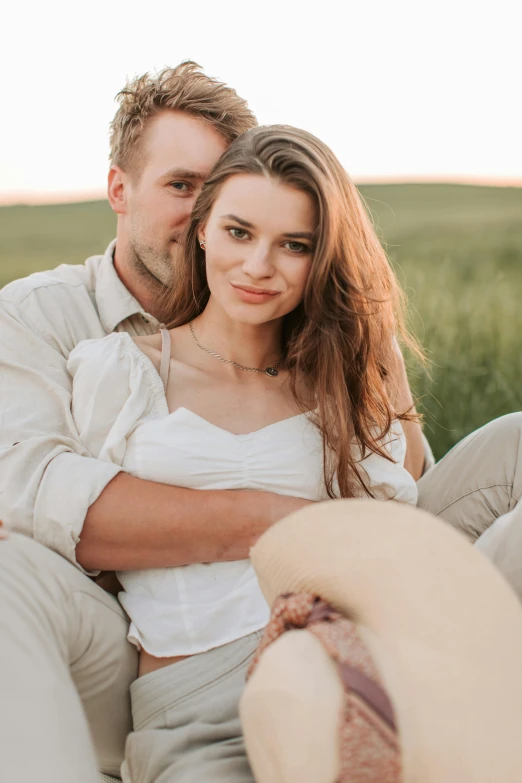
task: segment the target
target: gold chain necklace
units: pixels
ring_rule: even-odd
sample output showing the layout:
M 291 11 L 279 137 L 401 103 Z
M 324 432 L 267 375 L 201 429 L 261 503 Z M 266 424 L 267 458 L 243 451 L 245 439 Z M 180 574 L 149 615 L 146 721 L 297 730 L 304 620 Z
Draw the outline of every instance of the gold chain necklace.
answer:
M 244 366 L 230 359 L 227 359 L 210 349 L 202 345 L 198 340 L 195 334 L 192 321 L 189 324 L 189 328 L 192 336 L 196 344 L 200 349 L 213 356 L 222 362 L 232 365 L 238 369 L 253 372 L 266 374 L 271 377 L 276 377 L 278 374 L 277 367 L 283 362 L 283 356 L 273 365 L 262 369 Z

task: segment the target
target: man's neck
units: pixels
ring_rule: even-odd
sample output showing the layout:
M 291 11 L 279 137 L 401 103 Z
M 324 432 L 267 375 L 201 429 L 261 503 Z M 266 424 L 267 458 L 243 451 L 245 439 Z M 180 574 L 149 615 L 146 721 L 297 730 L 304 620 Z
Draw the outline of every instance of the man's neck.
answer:
M 114 254 L 114 267 L 121 281 L 138 302 L 145 312 L 155 317 L 159 317 L 159 312 L 158 305 L 166 288 L 144 268 L 143 270 L 137 270 L 128 262 L 125 251 L 118 251 L 119 246 L 117 242 Z

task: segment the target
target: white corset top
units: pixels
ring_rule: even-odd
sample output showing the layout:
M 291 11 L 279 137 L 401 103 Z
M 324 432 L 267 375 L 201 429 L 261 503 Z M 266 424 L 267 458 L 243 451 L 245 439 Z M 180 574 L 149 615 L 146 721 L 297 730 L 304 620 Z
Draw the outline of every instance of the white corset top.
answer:
M 184 407 L 168 413 L 163 384 L 153 365 L 127 334 L 117 333 L 103 339 L 83 342 L 71 354 L 68 367 L 73 375 L 73 412 L 81 438 L 94 456 L 116 462 L 128 473 L 144 479 L 193 489 L 251 489 L 272 492 L 316 501 L 326 499 L 323 472 L 321 436 L 306 414 L 291 417 L 245 435 L 235 435 L 207 421 Z M 124 591 L 118 596 L 131 620 L 129 640 L 158 657 L 195 654 L 230 642 L 263 627 L 268 620 L 269 611 L 249 560 L 118 572 Z M 373 453 L 361 461 L 376 496 L 416 503 L 416 484 L 403 467 L 405 440 L 399 421 L 395 423 L 386 447 L 396 461 L 395 465 Z
M 124 466 L 129 472 L 142 478 L 197 489 L 259 489 L 316 500 L 324 498 L 321 445 L 316 429 L 305 416 L 293 417 L 247 435 L 234 435 L 211 424 L 185 408 L 181 408 L 166 417 L 149 421 L 136 430 L 128 440 Z M 184 655 L 203 651 L 221 645 L 264 627 L 269 617 L 268 609 L 249 560 L 158 569 L 124 572 L 117 574 L 126 592 L 119 595 L 120 601 L 132 620 L 129 638 L 155 656 Z

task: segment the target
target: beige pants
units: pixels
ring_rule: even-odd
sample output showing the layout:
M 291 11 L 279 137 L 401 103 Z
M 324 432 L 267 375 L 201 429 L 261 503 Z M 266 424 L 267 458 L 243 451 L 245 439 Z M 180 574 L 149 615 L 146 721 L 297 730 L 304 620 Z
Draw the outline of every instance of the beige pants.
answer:
M 131 687 L 132 709 L 134 728 L 127 741 L 125 761 L 122 768 L 123 783 L 154 783 L 161 780 L 165 783 L 253 783 L 253 778 L 246 755 L 239 718 L 238 703 L 245 686 L 246 672 L 261 638 L 263 631 L 258 631 L 236 641 L 157 670 L 137 679 Z
M 126 640 L 128 622 L 116 599 L 105 592 L 63 558 L 34 541 L 18 535 L 11 535 L 8 540 L 0 541 L 0 779 L 8 783 L 99 783 L 98 769 L 119 776 L 126 735 L 131 729 L 129 688 L 137 673 L 137 652 Z
M 98 768 L 117 777 L 123 757 L 125 739 L 131 728 L 129 688 L 137 673 L 137 658 L 134 648 L 126 642 L 127 622 L 118 602 L 58 555 L 24 537 L 14 535 L 0 543 L 0 757 L 2 780 L 47 783 L 96 783 Z M 522 508 L 515 507 L 522 489 L 520 450 L 522 441 L 522 414 L 512 414 L 495 421 L 465 439 L 419 481 L 420 506 L 445 519 L 474 540 L 499 517 L 487 535 L 498 533 L 489 555 L 522 597 L 522 580 L 518 552 L 522 552 Z M 516 516 L 507 526 L 502 525 L 509 511 Z
M 418 506 L 443 519 L 461 532 L 494 563 L 522 601 L 522 503 L 518 504 L 522 491 L 522 412 L 517 412 L 494 420 L 462 440 L 418 481 L 419 497 Z

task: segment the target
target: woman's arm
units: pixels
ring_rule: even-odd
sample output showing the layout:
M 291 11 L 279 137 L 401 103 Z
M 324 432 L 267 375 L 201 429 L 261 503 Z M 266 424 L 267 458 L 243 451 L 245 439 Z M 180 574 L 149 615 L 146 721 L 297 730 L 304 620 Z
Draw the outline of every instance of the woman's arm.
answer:
M 407 444 L 404 466 L 416 481 L 423 475 L 425 459 L 425 443 L 423 437 L 421 423 L 413 421 L 401 420 Z M 397 378 L 394 389 L 390 390 L 392 407 L 397 414 L 407 413 L 414 414 L 416 411 L 407 375 L 405 363 L 398 341 L 394 340 L 394 347 L 397 359 Z

